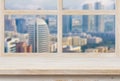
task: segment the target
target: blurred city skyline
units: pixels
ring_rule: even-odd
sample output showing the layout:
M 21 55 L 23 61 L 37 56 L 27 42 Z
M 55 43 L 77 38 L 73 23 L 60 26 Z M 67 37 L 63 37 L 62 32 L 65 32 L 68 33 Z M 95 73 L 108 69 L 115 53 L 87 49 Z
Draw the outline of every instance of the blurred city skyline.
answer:
M 82 14 L 84 15 L 62 15 L 62 31 L 63 35 L 62 42 L 63 53 L 88 53 L 92 52 L 99 53 L 111 53 L 115 52 L 115 15 L 86 15 Z M 57 15 L 6 15 L 5 18 L 5 51 L 6 53 L 10 52 L 14 53 L 18 52 L 19 53 L 23 52 L 44 53 L 57 53 L 57 34 L 60 33 L 57 29 L 58 24 Z M 87 0 L 76 0 L 76 3 L 75 0 L 63 0 L 63 9 L 66 10 L 71 10 L 69 9 L 78 10 L 111 10 L 115 9 L 115 0 L 91 0 L 93 1 Z M 26 0 L 22 0 L 18 1 L 12 0 L 11 1 L 5 0 L 5 7 L 6 9 L 15 10 L 39 10 L 43 9 L 50 10 L 56 10 L 57 8 L 57 0 L 30 0 L 29 2 Z
M 88 52 L 100 52 L 98 53 L 107 52 L 115 52 L 115 16 L 113 15 L 63 15 L 63 41 L 62 39 L 63 45 L 63 53 L 78 53 L 83 52 L 81 53 Z M 37 47 L 32 43 L 33 42 L 41 41 L 41 39 L 36 39 L 36 36 L 42 36 L 43 38 L 42 42 L 50 42 L 50 44 L 52 47 L 47 46 L 48 44 L 47 45 L 43 45 L 44 47 L 48 47 L 52 50 L 50 51 L 56 53 L 57 47 L 57 24 L 57 16 L 53 15 L 46 15 L 48 16 L 42 15 L 10 15 L 12 16 L 6 15 L 5 18 L 5 46 L 7 46 L 6 43 L 9 44 L 14 41 L 18 41 L 17 43 L 13 43 L 14 45 L 18 45 L 17 48 L 20 47 L 22 47 L 24 44 L 28 49 L 29 47 L 28 52 L 32 50 L 35 50 L 36 47 L 37 50 Z M 47 31 L 46 35 L 41 35 L 43 31 Z M 44 30 L 44 28 L 36 29 L 37 26 L 39 28 L 39 24 L 41 28 L 43 26 L 46 28 Z M 35 33 L 40 33 L 37 35 L 33 36 Z M 45 25 L 42 25 L 42 23 L 46 23 Z M 40 19 L 39 21 L 37 20 L 36 22 L 36 19 Z M 38 52 L 36 51 L 32 51 L 36 53 Z M 33 41 L 31 42 L 30 42 L 31 39 Z M 38 29 L 39 31 L 39 32 L 37 31 Z M 34 49 L 32 49 L 33 47 L 34 47 Z M 17 53 L 19 51 L 18 49 Z M 24 51 L 19 52 L 20 53 Z M 34 30 L 35 27 L 35 32 Z M 45 37 L 47 36 L 48 38 Z M 16 48 L 12 49 L 13 50 Z M 49 50 L 48 53 L 50 52 Z M 50 36 L 50 40 L 49 38 Z M 36 42 L 35 44 L 36 46 Z M 49 34 L 51 35 L 48 35 Z M 40 42 L 39 43 L 40 45 Z

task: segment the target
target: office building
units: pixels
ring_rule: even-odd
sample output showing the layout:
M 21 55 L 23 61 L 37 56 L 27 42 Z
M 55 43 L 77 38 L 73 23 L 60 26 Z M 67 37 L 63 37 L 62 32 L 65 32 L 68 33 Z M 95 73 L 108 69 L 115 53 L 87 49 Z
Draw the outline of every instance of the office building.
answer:
M 70 15 L 64 15 L 63 18 L 63 34 L 70 34 L 68 33 L 72 32 L 72 16 Z
M 26 20 L 22 18 L 18 18 L 20 19 L 16 19 L 16 24 L 17 28 L 16 28 L 18 33 L 27 33 Z
M 104 22 L 104 16 L 102 15 L 95 15 L 95 31 L 97 32 L 104 33 L 105 29 Z M 95 5 L 95 10 L 102 10 L 103 8 L 103 4 L 102 6 L 101 2 L 96 2 Z
M 50 35 L 47 23 L 45 22 L 46 21 L 40 18 L 35 18 L 37 19 L 33 19 L 29 22 L 28 26 L 29 40 L 29 44 L 32 45 L 33 51 L 34 52 L 43 53 L 47 52 L 48 54 L 50 51 Z
M 83 15 L 82 18 L 82 31 L 85 32 L 93 32 L 94 30 L 94 16 L 90 15 Z M 84 4 L 83 6 L 83 10 L 91 10 L 92 9 L 92 5 L 90 4 Z

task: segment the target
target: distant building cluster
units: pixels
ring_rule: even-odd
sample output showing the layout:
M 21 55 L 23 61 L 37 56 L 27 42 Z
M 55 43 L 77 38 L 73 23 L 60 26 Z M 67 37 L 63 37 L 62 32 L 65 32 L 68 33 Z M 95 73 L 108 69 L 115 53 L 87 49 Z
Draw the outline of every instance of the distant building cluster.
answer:
M 98 48 L 93 48 L 85 50 L 85 52 L 87 52 L 90 53 L 88 52 L 95 53 L 108 53 L 109 49 L 108 51 L 108 47 L 96 47 Z
M 99 37 L 92 37 L 91 35 L 85 33 L 81 33 L 81 36 L 68 36 L 68 37 L 64 37 L 62 42 L 63 42 L 63 50 L 64 52 L 73 52 L 73 49 L 72 48 L 78 48 L 78 49 L 74 49 L 74 52 L 82 52 L 82 49 L 81 48 L 82 48 L 82 46 L 88 45 L 87 44 L 100 44 L 101 42 L 103 42 L 103 39 Z M 79 49 L 79 50 L 78 50 Z
M 114 48 L 110 48 L 107 46 L 97 46 L 97 44 L 101 44 L 103 41 L 104 40 L 100 37 L 94 37 L 93 35 L 93 37 L 89 34 L 85 33 L 81 33 L 81 35 L 79 36 L 71 36 L 63 37 L 62 44 L 63 48 L 63 52 L 68 53 L 82 53 L 83 51 L 83 49 L 81 49 L 85 46 L 90 45 L 95 45 L 95 47 L 91 48 L 93 47 L 85 48 L 84 52 L 93 53 L 108 53 L 115 52 L 115 49 Z
M 88 44 L 87 43 L 87 39 L 85 38 L 81 38 L 78 36 L 71 36 L 67 37 L 64 37 L 62 43 L 63 41 L 63 51 L 66 52 L 81 52 L 81 46 Z

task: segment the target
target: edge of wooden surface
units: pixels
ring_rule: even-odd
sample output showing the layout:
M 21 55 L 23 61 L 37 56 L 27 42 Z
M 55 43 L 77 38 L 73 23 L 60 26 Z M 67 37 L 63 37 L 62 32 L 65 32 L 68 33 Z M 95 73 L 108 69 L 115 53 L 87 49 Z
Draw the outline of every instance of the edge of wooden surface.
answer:
M 79 70 L 41 70 L 35 69 L 37 70 L 31 69 L 22 69 L 8 70 L 0 69 L 0 75 L 120 75 L 120 69 L 101 69 L 103 70 L 99 69 L 95 69 L 89 70 L 90 69 L 86 70 L 83 69 Z

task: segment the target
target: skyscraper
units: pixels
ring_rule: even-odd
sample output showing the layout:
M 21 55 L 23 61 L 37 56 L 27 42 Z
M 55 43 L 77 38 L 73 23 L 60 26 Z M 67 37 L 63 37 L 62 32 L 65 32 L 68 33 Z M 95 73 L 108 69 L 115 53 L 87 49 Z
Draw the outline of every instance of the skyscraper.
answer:
M 36 26 L 35 21 L 34 19 L 29 19 L 29 21 L 27 22 L 29 22 L 27 26 L 28 28 L 29 40 L 29 44 L 33 45 L 32 46 L 32 50 L 33 52 L 37 52 L 35 46 L 36 46 L 35 43 L 36 39 L 35 41 L 35 35 L 36 37 L 35 33 L 36 31 L 35 30 Z
M 94 27 L 93 16 L 91 15 L 83 15 L 82 18 L 82 31 L 85 32 L 92 32 L 94 28 L 92 27 Z M 83 6 L 83 10 L 91 10 L 92 9 L 92 5 L 90 4 L 84 4 Z
M 27 32 L 26 21 L 25 19 L 21 18 L 17 19 L 16 20 L 17 32 L 20 33 L 26 33 Z
M 63 34 L 67 34 L 71 32 L 72 32 L 72 16 L 70 15 L 64 15 L 63 18 Z
M 47 23 L 45 22 L 46 21 L 40 18 L 36 18 L 34 21 L 32 18 L 31 23 L 30 21 L 28 26 L 29 40 L 29 44 L 31 44 L 33 49 L 33 52 L 43 53 L 48 52 L 50 52 L 50 42 L 49 44 L 50 40 L 49 31 Z
M 7 16 L 6 14 L 5 19 L 5 31 L 12 31 L 16 32 L 16 27 L 15 20 L 10 17 L 12 16 Z
M 36 34 L 37 32 L 37 52 L 41 52 L 39 53 L 46 52 L 50 52 L 50 42 L 49 44 L 50 40 L 50 36 L 48 26 L 46 22 L 42 19 L 38 19 L 37 17 L 36 22 L 37 27 L 36 25 L 37 29 L 36 27 L 37 31 Z
M 105 29 L 104 26 L 104 16 L 100 15 L 96 15 L 95 18 L 95 28 L 96 32 L 98 32 L 103 33 Z M 102 2 L 96 2 L 95 5 L 95 10 L 99 10 L 103 9 L 103 7 L 101 3 Z

